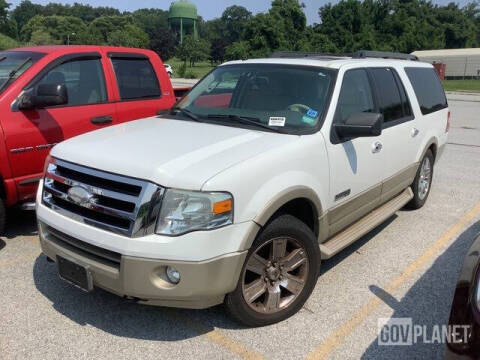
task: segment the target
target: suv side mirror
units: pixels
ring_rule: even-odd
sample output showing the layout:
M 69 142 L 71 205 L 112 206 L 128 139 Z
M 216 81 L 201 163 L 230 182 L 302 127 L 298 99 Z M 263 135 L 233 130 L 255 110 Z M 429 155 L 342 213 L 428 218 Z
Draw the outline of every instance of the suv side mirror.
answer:
M 354 113 L 349 116 L 347 120 L 343 123 L 334 124 L 334 128 L 337 134 L 341 138 L 370 137 L 380 136 L 382 132 L 383 119 L 383 115 L 379 113 L 368 113 L 363 112 L 359 113 Z
M 65 84 L 41 84 L 30 90 L 24 93 L 21 98 L 18 106 L 20 110 L 24 110 L 38 108 L 42 108 L 50 106 L 54 106 L 63 105 L 68 103 L 68 92 Z

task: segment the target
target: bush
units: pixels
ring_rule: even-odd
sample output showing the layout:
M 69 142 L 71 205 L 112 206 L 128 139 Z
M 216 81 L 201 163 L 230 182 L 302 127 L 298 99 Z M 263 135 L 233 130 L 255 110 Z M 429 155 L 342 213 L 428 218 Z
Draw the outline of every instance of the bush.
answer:
M 195 73 L 191 70 L 190 70 L 185 73 L 184 78 L 189 79 L 196 79 L 197 77 Z
M 9 37 L 2 34 L 0 34 L 0 50 L 4 50 L 17 47 L 20 45 L 15 40 Z
M 178 77 L 183 78 L 186 76 L 186 71 L 187 67 L 186 62 L 182 62 L 182 63 L 177 72 L 178 76 Z

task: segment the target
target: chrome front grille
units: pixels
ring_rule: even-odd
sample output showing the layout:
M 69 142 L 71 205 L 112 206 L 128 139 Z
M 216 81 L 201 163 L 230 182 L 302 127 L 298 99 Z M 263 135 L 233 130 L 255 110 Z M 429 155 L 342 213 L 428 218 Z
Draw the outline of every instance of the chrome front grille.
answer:
M 124 176 L 117 175 L 97 170 L 52 158 L 46 169 L 42 198 L 43 204 L 61 214 L 83 223 L 126 236 L 137 237 L 153 233 L 157 216 L 159 212 L 161 200 L 164 192 L 163 188 L 152 183 Z

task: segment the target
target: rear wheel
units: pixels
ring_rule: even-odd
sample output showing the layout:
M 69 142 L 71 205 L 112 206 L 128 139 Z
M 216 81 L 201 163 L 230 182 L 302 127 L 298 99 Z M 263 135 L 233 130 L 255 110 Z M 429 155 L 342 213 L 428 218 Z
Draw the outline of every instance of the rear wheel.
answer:
M 308 226 L 293 216 L 283 214 L 268 224 L 253 244 L 245 261 L 239 281 L 235 290 L 226 296 L 225 303 L 231 314 L 239 321 L 249 326 L 262 326 L 281 321 L 295 314 L 303 305 L 310 295 L 317 281 L 320 265 L 320 253 L 317 241 L 313 233 Z
M 411 201 L 407 205 L 407 207 L 413 209 L 418 209 L 422 207 L 426 202 L 430 192 L 433 176 L 434 157 L 432 151 L 428 150 L 421 162 L 412 186 L 411 185 L 414 195 Z

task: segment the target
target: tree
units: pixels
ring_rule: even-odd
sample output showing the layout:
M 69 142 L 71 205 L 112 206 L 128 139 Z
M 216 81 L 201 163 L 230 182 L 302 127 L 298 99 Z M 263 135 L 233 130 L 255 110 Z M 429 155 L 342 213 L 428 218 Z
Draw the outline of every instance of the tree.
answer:
M 236 42 L 230 45 L 226 48 L 226 51 L 225 56 L 227 60 L 244 60 L 248 58 L 250 54 L 249 42 L 245 41 L 240 41 L 242 42 Z
M 137 48 L 146 48 L 149 43 L 149 39 L 147 34 L 142 30 L 136 26 L 132 24 L 128 24 L 121 30 L 116 30 L 108 34 L 107 40 L 107 44 L 113 46 L 121 46 Z
M 226 48 L 228 46 L 228 42 L 226 40 L 222 39 L 215 39 L 211 41 L 211 46 L 210 57 L 211 61 L 215 63 L 219 63 L 223 62 L 225 58 Z
M 245 8 L 245 7 L 234 5 L 225 9 L 220 19 L 223 24 L 223 31 L 224 39 L 230 44 L 241 40 L 245 26 L 252 17 L 252 13 Z
M 81 19 L 71 16 L 47 16 L 37 15 L 25 24 L 21 31 L 20 37 L 24 41 L 30 41 L 33 33 L 37 31 L 47 32 L 57 43 L 66 43 L 69 37 L 72 43 L 76 43 L 76 36 L 72 34 L 78 34 L 84 31 L 87 28 Z
M 52 36 L 51 36 L 49 32 L 41 30 L 35 30 L 32 34 L 30 39 L 30 43 L 34 45 L 50 45 L 59 44 L 58 40 L 54 40 Z
M 205 40 L 197 40 L 191 35 L 187 35 L 184 39 L 183 43 L 178 47 L 177 51 L 177 55 L 184 63 L 189 62 L 190 67 L 194 66 L 196 62 L 201 61 L 207 59 L 210 51 L 210 44 Z
M 153 40 L 155 36 L 157 31 L 161 28 L 168 28 L 168 12 L 160 9 L 140 9 L 132 12 L 133 23 L 147 33 L 149 37 Z
M 176 47 L 176 39 L 170 30 L 166 27 L 161 27 L 163 28 L 158 28 L 151 39 L 150 44 L 150 49 L 158 53 L 160 57 L 164 60 L 168 60 L 175 55 Z
M 13 18 L 17 23 L 19 31 L 21 30 L 26 23 L 37 15 L 41 15 L 43 8 L 41 5 L 35 4 L 28 0 L 22 0 L 20 4 L 13 10 L 12 15 Z

